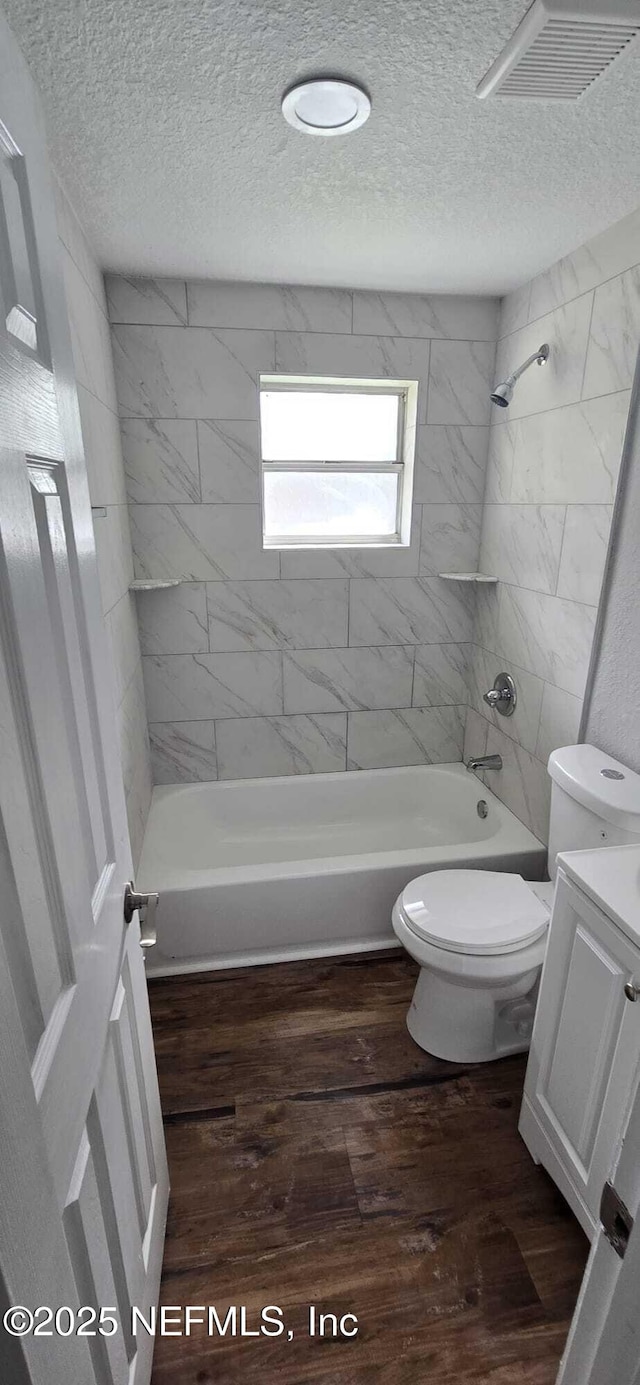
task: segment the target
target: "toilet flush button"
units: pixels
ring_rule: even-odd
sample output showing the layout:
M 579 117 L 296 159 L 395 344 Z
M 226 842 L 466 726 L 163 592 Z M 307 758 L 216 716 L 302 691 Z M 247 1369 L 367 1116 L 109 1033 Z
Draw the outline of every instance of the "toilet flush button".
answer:
M 600 772 L 603 777 L 612 780 L 624 780 L 625 776 L 623 773 L 615 769 L 608 767 L 604 767 Z

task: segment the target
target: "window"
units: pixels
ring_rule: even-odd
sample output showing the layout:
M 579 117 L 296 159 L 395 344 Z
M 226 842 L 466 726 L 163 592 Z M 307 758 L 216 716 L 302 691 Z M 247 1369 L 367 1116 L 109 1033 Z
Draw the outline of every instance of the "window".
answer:
M 370 380 L 263 375 L 260 379 L 260 401 L 264 547 L 285 548 L 409 545 L 418 382 L 412 381 Z

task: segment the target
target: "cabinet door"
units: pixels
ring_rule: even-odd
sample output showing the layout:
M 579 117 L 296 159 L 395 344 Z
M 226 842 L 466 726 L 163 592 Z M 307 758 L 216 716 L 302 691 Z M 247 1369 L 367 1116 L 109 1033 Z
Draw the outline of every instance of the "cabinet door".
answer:
M 640 1058 L 640 1005 L 625 999 L 624 984 L 640 972 L 640 951 L 560 871 L 525 1086 L 525 1100 L 538 1125 L 534 1152 L 548 1168 L 565 1194 L 561 1170 L 595 1223 L 602 1189 L 609 1172 L 615 1142 L 631 1099 Z M 527 1129 L 522 1130 L 531 1148 Z

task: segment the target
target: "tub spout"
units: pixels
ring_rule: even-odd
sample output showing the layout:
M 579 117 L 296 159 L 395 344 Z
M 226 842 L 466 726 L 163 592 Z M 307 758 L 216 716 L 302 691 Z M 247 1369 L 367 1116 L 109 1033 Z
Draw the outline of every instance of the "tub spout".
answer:
M 477 757 L 470 757 L 466 764 L 467 771 L 474 772 L 481 770 L 501 770 L 503 767 L 503 761 L 501 755 L 496 753 Z

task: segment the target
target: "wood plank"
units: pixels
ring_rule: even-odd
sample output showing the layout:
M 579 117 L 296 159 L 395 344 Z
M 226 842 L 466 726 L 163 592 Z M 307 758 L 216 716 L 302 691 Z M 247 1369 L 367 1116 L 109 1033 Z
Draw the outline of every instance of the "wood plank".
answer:
M 521 1056 L 470 1068 L 444 1063 L 418 1050 L 406 1031 L 405 1016 L 415 979 L 415 965 L 402 954 L 381 958 L 311 962 L 151 982 L 151 1001 L 164 1104 L 172 1189 L 161 1302 L 169 1304 L 246 1305 L 251 1327 L 264 1304 L 280 1304 L 294 1339 L 210 1337 L 196 1326 L 190 1336 L 157 1339 L 153 1385 L 234 1385 L 256 1377 L 266 1385 L 443 1385 L 490 1381 L 494 1385 L 553 1385 L 588 1251 L 588 1242 L 545 1173 L 533 1164 L 516 1130 L 526 1060 Z M 308 1337 L 308 1309 L 312 1302 L 329 1314 L 356 1313 L 359 1335 L 351 1340 Z

